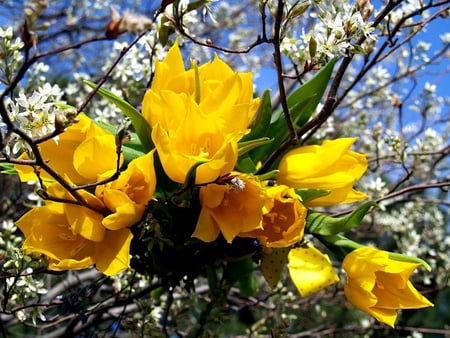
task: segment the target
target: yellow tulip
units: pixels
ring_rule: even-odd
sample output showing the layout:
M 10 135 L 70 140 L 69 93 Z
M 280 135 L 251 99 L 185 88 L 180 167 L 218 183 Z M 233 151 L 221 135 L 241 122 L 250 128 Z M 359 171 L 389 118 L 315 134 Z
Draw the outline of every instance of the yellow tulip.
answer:
M 236 177 L 240 180 L 241 188 L 232 187 L 231 185 L 226 185 L 210 184 L 200 188 L 200 200 L 202 207 L 195 232 L 191 235 L 205 242 L 213 242 L 221 232 L 227 242 L 231 243 L 233 239 L 241 233 L 250 231 L 262 228 L 263 208 L 266 204 L 271 203 L 271 199 L 265 192 L 259 181 L 254 177 L 246 175 L 240 175 Z
M 146 206 L 152 197 L 156 187 L 156 177 L 153 165 L 153 151 L 145 155 L 137 158 L 130 162 L 126 170 L 121 173 L 118 179 L 101 186 L 97 186 L 95 196 L 83 190 L 77 190 L 86 202 L 97 211 L 76 204 L 47 201 L 45 206 L 34 208 L 16 222 L 19 227 L 25 235 L 23 250 L 45 255 L 49 262 L 49 269 L 56 270 L 70 270 L 87 268 L 95 264 L 97 269 L 107 275 L 113 275 L 123 271 L 129 267 L 130 261 L 129 253 L 132 236 L 131 231 L 127 228 L 140 220 L 145 212 Z M 57 183 L 52 183 L 47 190 L 49 195 L 70 201 L 75 201 L 72 195 Z
M 394 260 L 389 258 L 389 252 L 367 247 L 362 247 L 353 251 L 345 257 L 342 265 L 347 274 L 347 281 L 344 289 L 347 299 L 355 306 L 361 310 L 371 315 L 381 322 L 393 327 L 397 316 L 397 310 L 402 309 L 414 309 L 432 306 L 434 305 L 417 291 L 409 280 L 410 275 L 420 264 Z
M 367 198 L 367 195 L 352 188 L 354 184 L 363 174 L 367 168 L 367 160 L 365 155 L 355 152 L 349 150 L 357 138 L 342 138 L 330 141 L 324 141 L 322 145 L 315 145 L 300 147 L 289 151 L 281 160 L 278 168 L 279 172 L 277 180 L 279 184 L 283 184 L 295 188 L 303 188 L 329 190 L 331 194 L 310 201 L 306 206 L 323 206 L 355 202 Z
M 322 253 L 317 249 L 311 246 L 294 248 L 290 250 L 288 256 L 288 267 L 291 279 L 302 297 L 306 297 L 338 282 L 339 278 L 336 273 L 327 255 Z
M 186 70 L 177 42 L 169 51 L 165 60 L 156 64 L 155 76 L 150 90 L 145 93 L 141 112 L 152 128 L 152 138 L 166 174 L 175 182 L 183 183 L 190 168 L 197 163 L 201 162 L 196 171 L 196 184 L 211 183 L 219 177 L 227 174 L 234 168 L 238 154 L 237 143 L 247 131 L 259 104 L 259 99 L 253 99 L 252 74 L 235 72 L 216 56 L 212 62 Z
M 258 238 L 262 246 L 280 248 L 290 246 L 300 241 L 303 237 L 304 233 L 305 221 L 307 210 L 302 204 L 293 189 L 282 185 L 265 188 L 267 194 L 273 199 L 273 203 L 270 208 L 265 208 L 263 216 L 262 228 L 245 233 L 241 233 L 239 237 L 251 237 Z
M 65 270 L 75 270 L 87 268 L 97 263 L 97 269 L 107 275 L 114 275 L 130 267 L 129 249 L 132 237 L 130 229 L 122 229 L 118 231 L 106 231 L 101 222 L 103 216 L 81 206 L 54 202 L 48 202 L 47 205 L 32 209 L 19 219 L 16 223 L 26 237 L 23 246 L 25 252 L 42 254 L 47 257 L 49 264 L 49 269 L 58 271 Z
M 105 206 L 112 212 L 104 218 L 102 222 L 105 227 L 110 230 L 116 230 L 133 225 L 141 219 L 145 212 L 148 202 L 152 199 L 156 185 L 156 177 L 153 160 L 154 151 L 132 160 L 125 171 L 120 174 L 117 180 L 98 187 L 96 189 L 96 196 L 104 202 Z
M 53 170 L 73 183 L 80 185 L 95 182 L 99 175 L 112 174 L 116 168 L 117 162 L 117 156 L 114 136 L 98 126 L 93 121 L 81 113 L 78 117 L 79 122 L 75 123 L 69 127 L 59 136 L 57 142 L 53 139 L 44 142 L 39 146 L 42 157 L 49 165 Z M 18 172 L 21 181 L 36 181 L 37 179 L 34 169 L 32 167 L 23 165 L 15 165 L 15 168 Z M 42 171 L 40 173 L 41 178 L 52 181 L 51 177 L 46 172 Z M 27 159 L 26 154 L 20 158 Z

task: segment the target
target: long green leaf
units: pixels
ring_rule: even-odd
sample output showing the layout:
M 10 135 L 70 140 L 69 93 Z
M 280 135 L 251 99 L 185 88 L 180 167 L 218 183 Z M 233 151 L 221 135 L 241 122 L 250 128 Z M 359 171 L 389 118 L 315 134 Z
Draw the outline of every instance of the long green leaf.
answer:
M 322 98 L 332 74 L 333 69 L 336 62 L 337 58 L 334 58 L 310 79 L 300 87 L 289 95 L 287 99 L 288 108 L 296 131 L 298 131 L 311 117 Z M 284 142 L 289 138 L 289 129 L 284 115 L 280 110 L 273 114 L 271 123 L 265 136 L 275 139 L 272 143 L 258 149 L 252 152 L 252 157 L 255 162 L 259 161 L 273 152 Z
M 139 111 L 138 111 L 126 101 L 107 90 L 103 88 L 99 88 L 98 92 L 101 96 L 109 101 L 118 107 L 123 113 L 126 116 L 130 119 L 132 124 L 135 129 L 144 151 L 147 152 L 154 148 L 154 145 L 151 138 L 151 127 Z M 85 83 L 92 88 L 96 88 L 96 84 L 90 81 L 84 80 Z
M 312 212 L 308 214 L 306 227 L 308 232 L 314 234 L 324 236 L 329 236 L 338 234 L 358 226 L 371 207 L 379 207 L 375 202 L 368 202 L 363 204 L 353 211 L 352 213 L 345 216 L 336 218 L 332 217 L 316 212 Z
M 296 127 L 301 127 L 307 122 L 320 102 L 330 80 L 334 66 L 338 58 L 334 58 L 328 62 L 326 66 L 321 69 L 316 75 L 292 93 L 291 93 L 287 99 L 287 103 Z
M 238 156 L 240 157 L 244 155 L 253 149 L 269 143 L 273 141 L 272 140 L 266 137 L 262 137 L 260 138 L 251 140 L 242 142 L 242 141 L 238 143 Z
M 270 90 L 266 90 L 262 96 L 260 105 L 257 112 L 256 111 L 255 117 L 250 127 L 251 128 L 251 132 L 243 137 L 240 142 L 243 142 L 265 137 L 270 124 L 272 113 L 272 109 L 270 95 Z
M 317 198 L 318 198 L 329 195 L 331 192 L 330 190 L 316 189 L 309 189 L 303 188 L 305 189 L 295 189 L 296 194 L 301 197 L 303 204 L 305 204 Z

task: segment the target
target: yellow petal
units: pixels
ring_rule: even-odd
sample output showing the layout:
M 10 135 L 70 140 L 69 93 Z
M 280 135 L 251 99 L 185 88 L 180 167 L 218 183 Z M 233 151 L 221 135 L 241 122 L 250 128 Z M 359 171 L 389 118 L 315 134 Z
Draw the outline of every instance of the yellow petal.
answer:
M 209 210 L 202 209 L 200 213 L 196 228 L 191 237 L 197 238 L 205 242 L 211 242 L 217 239 L 218 235 L 219 237 L 220 230 L 213 218 Z
M 265 248 L 262 254 L 261 263 L 261 272 L 269 286 L 273 289 L 275 289 L 281 277 L 284 267 L 288 260 L 288 254 L 291 248 Z
M 74 167 L 80 175 L 94 182 L 98 179 L 98 177 L 107 173 L 113 174 L 115 172 L 117 165 L 117 158 L 115 142 L 115 137 L 110 134 L 106 135 L 89 138 L 84 141 L 78 146 L 74 152 L 73 159 Z
M 15 223 L 24 234 L 26 238 L 31 235 L 32 231 L 35 226 L 40 226 L 41 224 L 45 224 L 49 227 L 57 227 L 62 224 L 66 224 L 66 217 L 64 213 L 63 203 L 58 203 L 50 202 L 46 205 L 41 207 L 37 207 L 32 209 L 26 213 L 19 219 Z
M 376 278 L 379 287 L 376 288 L 372 291 L 379 301 L 376 303 L 377 308 L 392 309 L 412 309 L 428 307 L 433 305 L 432 303 L 417 291 L 409 280 L 404 283 L 403 279 L 397 274 L 378 272 Z
M 90 255 L 79 260 L 75 259 L 49 260 L 49 264 L 48 268 L 51 270 L 55 271 L 78 270 L 85 269 L 90 267 L 94 265 L 94 261 L 92 257 Z
M 108 229 L 112 230 L 116 230 L 125 227 L 129 227 L 140 221 L 145 212 L 145 206 L 133 203 L 129 204 L 122 205 L 116 208 L 116 212 L 108 216 L 103 219 L 103 225 Z
M 241 233 L 250 231 L 261 228 L 263 212 L 263 207 L 271 200 L 256 177 L 248 175 L 238 175 L 237 178 L 243 181 L 244 188 L 240 190 L 235 189 L 228 185 L 210 184 L 200 188 L 200 201 L 202 205 L 201 217 L 198 223 L 195 232 L 197 238 L 199 234 L 205 234 L 208 228 L 214 228 L 214 240 L 217 236 L 215 227 L 218 227 L 227 242 L 231 243 L 234 238 Z M 208 237 L 203 235 L 202 238 Z
M 87 208 L 76 205 L 69 204 L 65 204 L 64 209 L 67 219 L 67 221 L 71 228 L 74 233 L 78 234 L 86 239 L 93 241 L 99 241 L 103 240 L 105 229 L 102 224 L 103 215 L 96 212 Z
M 264 211 L 262 229 L 258 229 L 247 233 L 242 233 L 238 236 L 245 237 L 258 238 L 261 244 L 266 247 L 281 248 L 288 247 L 298 242 L 303 238 L 306 219 L 307 209 L 301 203 L 294 190 L 294 189 L 281 185 L 266 187 L 266 192 L 273 200 L 269 207 L 266 205 L 267 210 Z
M 96 268 L 104 274 L 110 276 L 122 272 L 130 267 L 130 253 L 129 253 L 131 241 L 133 236 L 129 229 L 124 228 L 116 231 L 107 231 L 105 235 L 104 241 L 100 242 L 96 244 L 96 251 L 95 260 Z
M 327 255 L 321 253 L 320 251 L 313 247 L 300 247 L 290 250 L 288 257 L 289 262 L 288 266 L 291 278 L 302 297 L 305 297 L 317 292 L 333 284 L 337 283 L 339 279 Z
M 20 229 L 25 229 L 24 233 L 26 237 L 23 246 L 24 252 L 36 253 L 45 255 L 49 260 L 49 268 L 53 270 L 78 269 L 87 268 L 93 264 L 92 256 L 94 248 L 91 243 L 83 237 L 73 232 L 67 219 L 63 204 L 59 203 L 49 202 L 49 205 L 38 207 L 33 209 L 16 222 Z

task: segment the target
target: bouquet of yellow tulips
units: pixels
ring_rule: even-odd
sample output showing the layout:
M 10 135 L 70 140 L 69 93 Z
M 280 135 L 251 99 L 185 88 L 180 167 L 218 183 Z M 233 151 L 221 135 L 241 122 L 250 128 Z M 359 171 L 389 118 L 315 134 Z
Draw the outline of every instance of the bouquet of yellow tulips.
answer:
M 260 99 L 253 96 L 252 74 L 234 71 L 217 56 L 210 62 L 202 65 L 192 62 L 187 70 L 176 42 L 163 61 L 157 62 L 151 88 L 146 91 L 140 111 L 105 89 L 99 88 L 99 94 L 117 105 L 129 121 L 120 127 L 96 123 L 83 114 L 74 117 L 70 107 L 64 107 L 66 113 L 54 123 L 58 135 L 39 144 L 40 165 L 36 165 L 32 152 L 23 154 L 15 168 L 22 181 L 38 181 L 45 204 L 32 209 L 18 220 L 17 224 L 26 237 L 22 248 L 26 253 L 41 255 L 48 263 L 48 269 L 57 271 L 85 269 L 92 266 L 109 277 L 131 268 L 159 279 L 166 285 L 175 286 L 181 281 L 205 276 L 213 290 L 220 278 L 225 285 L 238 287 L 245 297 L 256 292 L 258 270 L 271 288 L 277 288 L 285 266 L 301 296 L 305 297 L 339 282 L 337 271 L 340 261 L 346 273 L 345 294 L 352 304 L 390 326 L 394 325 L 398 309 L 429 307 L 433 305 L 416 290 L 409 280 L 411 273 L 420 266 L 430 268 L 420 259 L 366 247 L 347 238 L 344 233 L 358 225 L 375 203 L 365 201 L 344 217 L 332 217 L 323 213 L 324 207 L 362 201 L 368 196 L 353 187 L 368 167 L 366 155 L 350 150 L 357 138 L 343 138 L 326 141 L 318 145 L 297 146 L 291 137 L 309 121 L 327 86 L 336 59 L 331 61 L 312 78 L 287 98 L 289 117 L 279 111 L 272 111 L 269 92 L 265 92 Z M 321 243 L 316 249 L 312 242 Z

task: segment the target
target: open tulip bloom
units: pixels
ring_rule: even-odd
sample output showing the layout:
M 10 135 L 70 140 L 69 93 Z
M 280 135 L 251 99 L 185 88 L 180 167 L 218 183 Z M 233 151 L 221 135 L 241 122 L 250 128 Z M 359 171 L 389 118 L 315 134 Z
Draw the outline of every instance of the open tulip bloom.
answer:
M 26 161 L 33 157 L 24 153 L 15 168 L 22 181 L 39 181 L 44 204 L 29 211 L 16 222 L 25 237 L 23 251 L 40 256 L 47 261 L 49 270 L 77 270 L 93 266 L 106 275 L 114 275 L 132 268 L 141 273 L 156 276 L 169 285 L 206 275 L 217 274 L 219 269 L 227 270 L 228 285 L 241 287 L 242 295 L 252 295 L 257 287 L 247 281 L 260 272 L 272 289 L 284 282 L 283 269 L 287 266 L 291 279 L 302 297 L 307 297 L 339 282 L 336 261 L 342 259 L 346 274 L 345 293 L 352 305 L 393 327 L 399 309 L 420 308 L 433 305 L 414 288 L 408 277 L 423 263 L 417 258 L 395 255 L 349 241 L 343 233 L 356 227 L 375 202 L 360 203 L 351 214 L 338 218 L 327 216 L 312 208 L 359 202 L 369 197 L 354 187 L 367 168 L 367 156 L 351 150 L 358 139 L 352 137 L 325 141 L 319 144 L 292 147 L 283 152 L 277 152 L 290 136 L 284 116 L 271 110 L 268 92 L 260 99 L 253 97 L 252 74 L 234 71 L 216 55 L 211 62 L 201 65 L 193 61 L 187 70 L 177 43 L 175 43 L 164 60 L 156 62 L 153 83 L 144 96 L 141 113 L 105 89 L 98 91 L 103 97 L 118 105 L 133 126 L 133 144 L 125 143 L 122 130 L 115 132 L 112 126 L 95 124 L 88 116 L 81 114 L 57 137 L 39 144 L 40 155 L 48 167 L 28 166 Z M 289 96 L 288 104 L 297 131 L 310 119 L 325 90 L 334 65 L 333 60 L 309 81 L 310 86 L 303 86 Z M 331 251 L 327 253 L 318 250 L 324 246 Z M 300 100 L 314 106 L 299 105 Z M 210 289 L 215 286 L 210 277 Z

